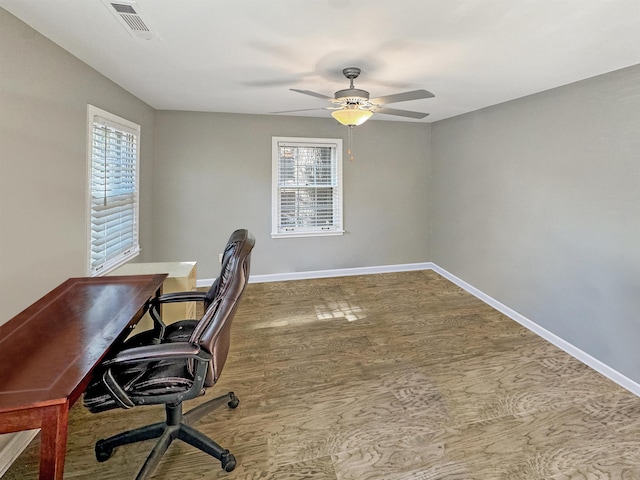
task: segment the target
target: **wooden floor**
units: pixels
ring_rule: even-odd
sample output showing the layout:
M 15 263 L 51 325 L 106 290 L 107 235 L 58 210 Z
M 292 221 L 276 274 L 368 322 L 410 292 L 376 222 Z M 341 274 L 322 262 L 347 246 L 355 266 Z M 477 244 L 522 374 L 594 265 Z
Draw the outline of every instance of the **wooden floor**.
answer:
M 512 480 L 559 479 L 640 479 L 640 400 L 431 271 L 374 275 L 249 285 L 234 324 L 232 350 L 219 384 L 205 396 L 187 403 L 190 407 L 231 388 L 242 400 L 236 411 L 224 407 L 194 425 L 233 452 L 239 462 L 234 472 L 225 473 L 217 461 L 180 442 L 174 442 L 153 479 L 336 479 L 340 480 L 461 479 Z M 95 479 L 132 479 L 154 443 L 150 442 L 118 448 L 107 463 L 97 463 L 92 450 L 96 439 L 163 418 L 163 407 L 155 406 L 91 415 L 79 403 L 72 408 L 65 478 Z M 36 478 L 38 445 L 37 438 L 5 475 L 6 480 Z

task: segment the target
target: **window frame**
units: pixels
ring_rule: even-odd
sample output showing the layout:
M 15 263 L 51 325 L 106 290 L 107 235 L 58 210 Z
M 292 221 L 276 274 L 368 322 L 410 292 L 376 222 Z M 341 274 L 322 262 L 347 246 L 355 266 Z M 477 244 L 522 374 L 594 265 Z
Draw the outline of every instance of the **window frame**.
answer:
M 101 276 L 107 274 L 136 256 L 140 253 L 139 236 L 139 196 L 140 190 L 139 186 L 140 166 L 140 139 L 141 129 L 140 125 L 94 106 L 87 104 L 87 149 L 86 224 L 86 269 L 88 276 Z M 116 255 L 105 256 L 105 261 L 94 266 L 93 255 L 93 244 L 94 218 L 93 211 L 94 199 L 93 182 L 94 160 L 94 128 L 98 121 L 112 131 L 120 131 L 135 136 L 134 182 L 134 192 L 124 192 L 123 196 L 132 193 L 129 199 L 133 209 L 129 209 L 132 216 L 131 229 L 126 231 L 131 237 L 130 245 L 125 248 L 119 246 Z M 105 202 L 107 197 L 105 192 Z
M 344 206 L 342 159 L 342 139 L 330 138 L 287 137 L 273 136 L 272 142 L 272 238 L 311 237 L 344 235 L 344 227 L 343 204 Z M 331 162 L 335 177 L 335 184 L 331 186 L 333 195 L 332 207 L 333 211 L 333 222 L 329 229 L 320 226 L 310 227 L 287 227 L 292 230 L 285 231 L 280 221 L 281 217 L 281 192 L 282 188 L 280 184 L 280 145 L 319 147 L 332 147 L 332 153 Z M 324 188 L 319 186 L 310 188 Z

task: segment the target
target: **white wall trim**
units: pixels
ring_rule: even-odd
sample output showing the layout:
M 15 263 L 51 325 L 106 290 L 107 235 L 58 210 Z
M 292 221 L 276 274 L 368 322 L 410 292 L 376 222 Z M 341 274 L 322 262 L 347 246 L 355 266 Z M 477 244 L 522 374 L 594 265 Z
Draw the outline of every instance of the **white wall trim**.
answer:
M 250 276 L 249 283 L 255 283 L 296 280 L 383 273 L 418 270 L 432 270 L 441 275 L 477 298 L 554 345 L 617 384 L 640 397 L 640 385 L 604 363 L 588 354 L 555 334 L 549 331 L 473 286 L 432 262 L 338 269 L 315 271 L 260 275 Z M 215 279 L 203 279 L 196 282 L 198 287 L 209 287 Z
M 430 262 L 408 264 L 390 265 L 336 269 L 286 273 L 255 275 L 250 276 L 249 283 L 260 283 L 282 281 L 298 280 L 347 276 L 406 271 L 419 270 L 428 270 L 433 269 L 434 264 Z M 212 284 L 215 278 L 209 279 L 201 279 L 197 280 L 197 287 L 207 287 Z
M 22 452 L 36 436 L 40 429 L 36 429 L 34 430 L 22 431 L 10 434 L 0 435 L 0 477 L 2 477 L 17 458 Z

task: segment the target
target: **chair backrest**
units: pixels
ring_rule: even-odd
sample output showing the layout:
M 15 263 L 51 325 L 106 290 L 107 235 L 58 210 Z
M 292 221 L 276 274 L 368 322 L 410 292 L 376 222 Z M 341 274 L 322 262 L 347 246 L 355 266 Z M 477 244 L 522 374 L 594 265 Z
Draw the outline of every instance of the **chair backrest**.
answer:
M 204 307 L 204 314 L 191 335 L 190 342 L 197 344 L 204 350 L 211 354 L 212 358 L 204 385 L 211 386 L 217 381 L 224 365 L 229 350 L 231 326 L 239 301 L 246 286 L 249 277 L 251 252 L 255 244 L 255 238 L 245 229 L 239 229 L 231 234 L 223 255 L 221 271 L 208 292 Z

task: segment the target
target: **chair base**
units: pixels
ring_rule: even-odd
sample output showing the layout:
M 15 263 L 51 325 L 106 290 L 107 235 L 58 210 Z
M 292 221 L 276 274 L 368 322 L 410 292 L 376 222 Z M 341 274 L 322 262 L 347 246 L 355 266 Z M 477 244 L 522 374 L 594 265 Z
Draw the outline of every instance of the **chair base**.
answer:
M 166 413 L 166 421 L 145 426 L 98 441 L 95 446 L 96 459 L 100 462 L 108 460 L 116 447 L 147 440 L 159 438 L 137 476 L 135 480 L 143 480 L 149 478 L 159 463 L 163 455 L 174 440 L 179 439 L 195 447 L 219 460 L 223 469 L 228 472 L 232 471 L 236 465 L 235 457 L 228 450 L 223 448 L 211 439 L 190 426 L 194 422 L 224 403 L 233 409 L 238 406 L 239 400 L 232 391 L 224 395 L 204 403 L 183 415 L 181 403 L 165 405 Z

